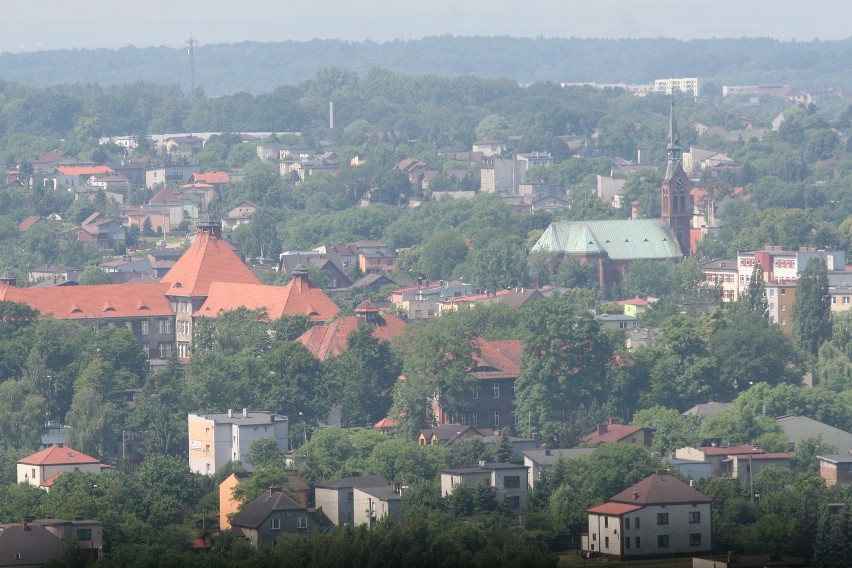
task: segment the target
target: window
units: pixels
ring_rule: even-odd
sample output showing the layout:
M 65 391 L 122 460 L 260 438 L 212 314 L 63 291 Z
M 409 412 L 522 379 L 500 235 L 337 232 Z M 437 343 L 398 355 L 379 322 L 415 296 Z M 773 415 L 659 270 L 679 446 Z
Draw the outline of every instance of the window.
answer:
M 36 469 L 34 468 L 32 468 L 31 473 L 31 477 L 32 479 L 36 479 Z
M 77 529 L 76 533 L 78 541 L 88 541 L 92 540 L 92 530 L 89 528 L 85 529 Z
M 132 331 L 132 322 L 125 322 L 124 325 L 125 328 L 131 331 Z
M 500 398 L 500 384 L 496 382 L 492 384 L 492 398 Z
M 416 310 L 415 311 L 415 317 L 418 318 L 422 317 L 422 311 L 418 309 Z
M 631 539 L 630 537 L 626 537 L 625 540 L 625 547 L 626 549 L 630 549 L 631 547 Z
M 667 548 L 669 545 L 669 536 L 667 535 L 658 535 L 657 538 L 657 544 L 658 548 Z
M 607 535 L 604 540 L 604 546 L 605 548 L 609 548 L 609 538 Z
M 188 355 L 188 344 L 186 343 L 178 343 L 178 356 L 182 358 L 186 358 Z
M 297 528 L 300 529 L 307 529 L 307 518 L 305 517 L 298 517 L 297 522 Z
M 634 525 L 636 530 L 640 529 L 640 519 L 639 517 L 635 517 L 635 521 Z M 638 544 L 638 537 L 637 540 L 637 548 L 639 547 Z
M 668 525 L 668 513 L 658 513 L 657 516 L 657 524 L 660 525 Z
M 271 519 L 270 520 L 270 530 L 280 530 L 281 528 L 281 522 L 280 518 L 273 518 Z
M 504 479 L 504 488 L 520 488 L 520 476 L 505 476 Z
M 209 454 L 211 450 L 211 448 L 210 444 L 206 444 L 205 447 L 205 453 L 207 453 Z
M 774 288 L 770 288 L 768 291 L 769 298 L 770 297 L 774 297 L 775 295 L 775 290 Z
M 144 319 L 141 323 L 141 331 L 142 335 L 147 335 L 149 332 L 149 321 L 145 320 Z
M 496 428 L 497 427 L 499 427 L 500 423 L 500 414 L 499 410 L 494 410 L 492 414 L 492 426 Z
M 347 502 L 352 503 L 353 501 L 353 492 L 351 491 L 350 490 L 347 494 Z
M 478 417 L 476 412 L 472 412 L 474 413 L 471 413 L 471 424 L 474 428 L 478 427 Z
M 514 410 L 512 412 L 512 424 L 516 426 L 517 426 L 518 422 L 518 412 Z
M 786 304 L 781 304 L 780 306 L 780 310 L 781 312 L 785 312 L 786 310 Z
M 784 295 L 786 295 L 786 289 L 783 289 L 783 288 L 779 290 L 779 294 L 783 296 Z
M 851 304 L 850 303 L 850 296 L 843 296 L 842 300 L 842 304 L 847 305 Z
M 210 435 L 211 430 L 208 426 L 206 429 L 205 427 L 205 435 L 208 436 Z
M 630 528 L 630 519 L 631 518 L 627 517 L 625 519 L 625 530 L 629 530 Z
M 689 536 L 689 545 L 692 546 L 700 546 L 701 544 L 701 534 L 699 533 L 691 533 Z
M 637 549 L 641 548 L 641 537 L 637 537 L 639 536 L 635 537 L 635 548 Z
M 689 523 L 692 524 L 700 523 L 700 512 L 698 511 L 692 511 L 690 512 L 689 513 Z
M 477 386 L 472 388 L 471 393 L 471 399 L 478 399 L 479 397 L 479 386 L 477 385 Z

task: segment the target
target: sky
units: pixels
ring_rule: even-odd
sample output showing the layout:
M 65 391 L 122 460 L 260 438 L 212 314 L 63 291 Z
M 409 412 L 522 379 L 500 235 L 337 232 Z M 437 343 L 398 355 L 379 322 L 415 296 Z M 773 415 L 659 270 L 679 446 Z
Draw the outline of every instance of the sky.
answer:
M 686 40 L 696 38 L 769 37 L 782 40 L 845 39 L 852 36 L 848 24 L 852 19 L 852 3 L 847 0 L 602 0 L 425 0 L 326 0 L 296 3 L 289 0 L 144 0 L 138 3 L 121 0 L 79 0 L 72 2 L 53 0 L 2 0 L 3 32 L 0 36 L 0 52 L 14 52 L 80 48 L 84 49 L 158 46 L 179 47 L 185 45 L 191 31 L 199 46 L 247 41 L 272 42 L 291 40 L 331 39 L 387 41 L 395 39 L 416 39 L 434 35 L 607 38 L 641 38 L 670 37 Z

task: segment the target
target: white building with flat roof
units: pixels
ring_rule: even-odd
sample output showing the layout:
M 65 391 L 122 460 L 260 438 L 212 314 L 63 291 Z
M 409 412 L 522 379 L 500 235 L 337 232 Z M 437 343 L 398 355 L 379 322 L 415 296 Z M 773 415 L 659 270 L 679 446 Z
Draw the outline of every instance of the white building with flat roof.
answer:
M 229 461 L 241 461 L 250 472 L 254 467 L 243 458 L 253 442 L 265 438 L 273 437 L 282 451 L 287 452 L 289 448 L 288 434 L 289 430 L 289 422 L 286 416 L 264 411 L 251 411 L 244 409 L 238 413 L 230 409 L 225 413 L 188 414 L 189 445 L 189 464 L 192 471 L 204 474 L 212 474 Z

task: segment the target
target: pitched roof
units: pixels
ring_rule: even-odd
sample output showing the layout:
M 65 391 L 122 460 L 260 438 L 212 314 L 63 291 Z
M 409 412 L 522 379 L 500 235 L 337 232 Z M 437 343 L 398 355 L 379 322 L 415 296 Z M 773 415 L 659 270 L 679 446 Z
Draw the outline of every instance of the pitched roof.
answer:
M 308 315 L 314 322 L 327 322 L 339 312 L 338 306 L 325 295 L 322 290 L 311 285 L 306 277 L 296 276 L 285 286 L 276 286 L 227 282 L 214 282 L 210 284 L 207 298 L 194 315 L 215 318 L 221 313 L 244 307 L 250 310 L 265 308 L 270 319 L 276 320 L 285 315 Z
M 3 566 L 42 566 L 52 557 L 61 552 L 65 545 L 64 541 L 58 536 L 40 524 L 30 522 L 25 530 L 20 524 L 9 525 L 0 530 L 0 556 L 3 560 Z M 15 559 L 20 554 L 20 560 Z
M 706 456 L 728 456 L 735 455 L 758 454 L 765 453 L 763 450 L 751 444 L 741 444 L 741 445 L 721 447 L 710 446 L 698 448 Z
M 315 488 L 331 489 L 375 487 L 389 486 L 390 482 L 381 475 L 372 475 L 368 476 L 360 476 L 346 477 L 315 485 Z
M 160 283 L 111 285 L 93 285 L 66 287 L 36 288 L 20 288 L 0 282 L 0 300 L 4 300 L 24 303 L 37 310 L 46 316 L 52 316 L 58 319 L 90 319 L 106 317 L 136 317 L 169 316 L 174 314 L 171 304 L 165 296 L 168 285 Z
M 373 329 L 373 336 L 380 340 L 385 341 L 401 333 L 405 327 L 405 322 L 393 314 L 378 314 L 367 323 L 357 315 L 338 318 L 326 325 L 314 326 L 297 339 L 318 358 L 324 360 L 329 357 L 338 355 L 346 351 L 349 335 L 356 330 L 364 322 Z
M 57 444 L 18 460 L 17 463 L 28 465 L 66 465 L 89 464 L 100 464 L 99 460 L 68 447 Z
M 608 515 L 620 515 L 638 510 L 644 508 L 640 505 L 635 505 L 610 502 L 598 506 L 587 509 L 588 513 Z
M 489 341 L 481 338 L 477 341 L 480 353 L 474 357 L 476 364 L 472 374 L 480 379 L 487 379 L 517 377 L 520 371 L 521 353 L 524 345 L 520 340 Z
M 554 449 L 542 449 L 526 450 L 522 452 L 523 456 L 530 459 L 534 463 L 541 465 L 553 465 L 557 461 L 563 457 L 570 458 L 588 455 L 596 451 L 597 448 L 592 447 L 590 448 L 576 448 Z
M 734 404 L 732 403 L 728 403 L 709 401 L 710 402 L 697 404 L 680 414 L 687 416 L 692 415 L 697 416 L 711 416 L 728 409 Z
M 41 215 L 36 214 L 28 217 L 21 222 L 18 226 L 18 228 L 21 232 L 25 232 L 35 224 L 41 220 Z
M 263 524 L 268 517 L 275 511 L 290 510 L 306 510 L 304 506 L 296 502 L 279 489 L 271 489 L 262 494 L 254 500 L 244 505 L 239 512 L 235 514 L 231 520 L 231 525 L 250 528 L 256 528 Z
M 662 504 L 699 503 L 707 503 L 712 502 L 712 498 L 703 494 L 666 472 L 659 472 L 651 475 L 639 482 L 612 497 L 609 501 L 619 503 L 625 503 L 644 506 Z
M 181 203 L 182 199 L 170 189 L 165 187 L 149 199 L 148 203 L 153 204 L 168 204 Z
M 375 429 L 387 429 L 394 428 L 398 425 L 398 421 L 390 418 L 386 417 L 377 422 L 374 426 Z
M 468 425 L 452 424 L 442 424 L 433 428 L 420 430 L 420 433 L 428 442 L 434 435 L 437 440 L 450 444 L 467 433 L 472 432 L 478 437 L 483 437 L 480 431 Z
M 669 259 L 681 258 L 682 254 L 673 235 L 663 219 L 641 219 L 637 220 L 569 221 L 559 221 L 551 223 L 533 247 L 532 251 L 566 252 L 572 254 L 595 254 L 606 253 L 612 260 Z
M 599 425 L 595 431 L 583 437 L 584 441 L 594 444 L 616 442 L 620 441 L 641 431 L 647 429 L 640 426 L 625 425 L 617 423 L 616 419 L 610 419 L 610 424 Z
M 198 182 L 210 184 L 226 184 L 230 182 L 230 176 L 225 172 L 205 172 L 201 173 L 197 173 L 193 174 L 193 178 Z
M 204 232 L 198 232 L 195 241 L 160 281 L 170 284 L 167 294 L 175 296 L 185 296 L 192 297 L 207 296 L 212 282 L 223 283 L 246 284 L 260 285 L 260 281 L 239 258 L 228 243 L 219 238 Z
M 61 174 L 69 176 L 81 176 L 86 175 L 86 176 L 109 173 L 113 173 L 113 170 L 107 166 L 103 165 L 97 166 L 86 165 L 82 166 L 76 165 L 70 166 L 58 166 L 57 169 Z

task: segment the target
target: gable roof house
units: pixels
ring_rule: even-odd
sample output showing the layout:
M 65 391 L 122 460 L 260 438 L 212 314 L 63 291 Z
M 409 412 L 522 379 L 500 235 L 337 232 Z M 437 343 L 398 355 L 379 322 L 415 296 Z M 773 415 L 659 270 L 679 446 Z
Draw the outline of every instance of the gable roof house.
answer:
M 231 529 L 239 529 L 248 540 L 255 546 L 262 544 L 273 544 L 282 534 L 289 533 L 303 534 L 318 525 L 315 510 L 295 501 L 275 486 L 242 507 L 230 520 Z
M 58 476 L 66 472 L 87 472 L 99 474 L 110 466 L 103 464 L 97 459 L 60 444 L 56 444 L 17 461 L 17 483 L 26 483 L 49 490 Z
M 639 426 L 623 425 L 618 418 L 610 418 L 607 424 L 598 424 L 595 431 L 583 437 L 583 440 L 589 444 L 597 446 L 603 443 L 623 442 L 648 448 L 652 446 L 653 429 Z
M 373 475 L 369 476 L 360 476 L 346 477 L 315 485 L 315 503 L 318 509 L 322 509 L 322 511 L 332 524 L 339 526 L 355 522 L 355 489 L 384 488 L 392 488 L 391 483 L 381 475 Z
M 104 165 L 60 165 L 55 168 L 53 176 L 54 184 L 55 189 L 63 188 L 70 189 L 83 185 L 87 185 L 91 177 L 107 174 L 114 174 L 113 170 L 109 167 Z
M 31 567 L 40 567 L 62 552 L 69 543 L 73 542 L 79 547 L 81 556 L 88 561 L 97 560 L 103 546 L 103 522 L 76 517 L 72 520 L 66 520 L 49 518 L 43 519 L 35 519 L 25 516 L 21 522 L 0 524 L 0 566 Z
M 643 557 L 649 558 L 707 553 L 711 551 L 712 499 L 674 477 L 666 470 L 661 470 L 610 498 L 607 503 L 587 509 L 588 517 L 587 533 L 581 535 L 581 551 L 587 555 L 599 555 L 620 560 Z

